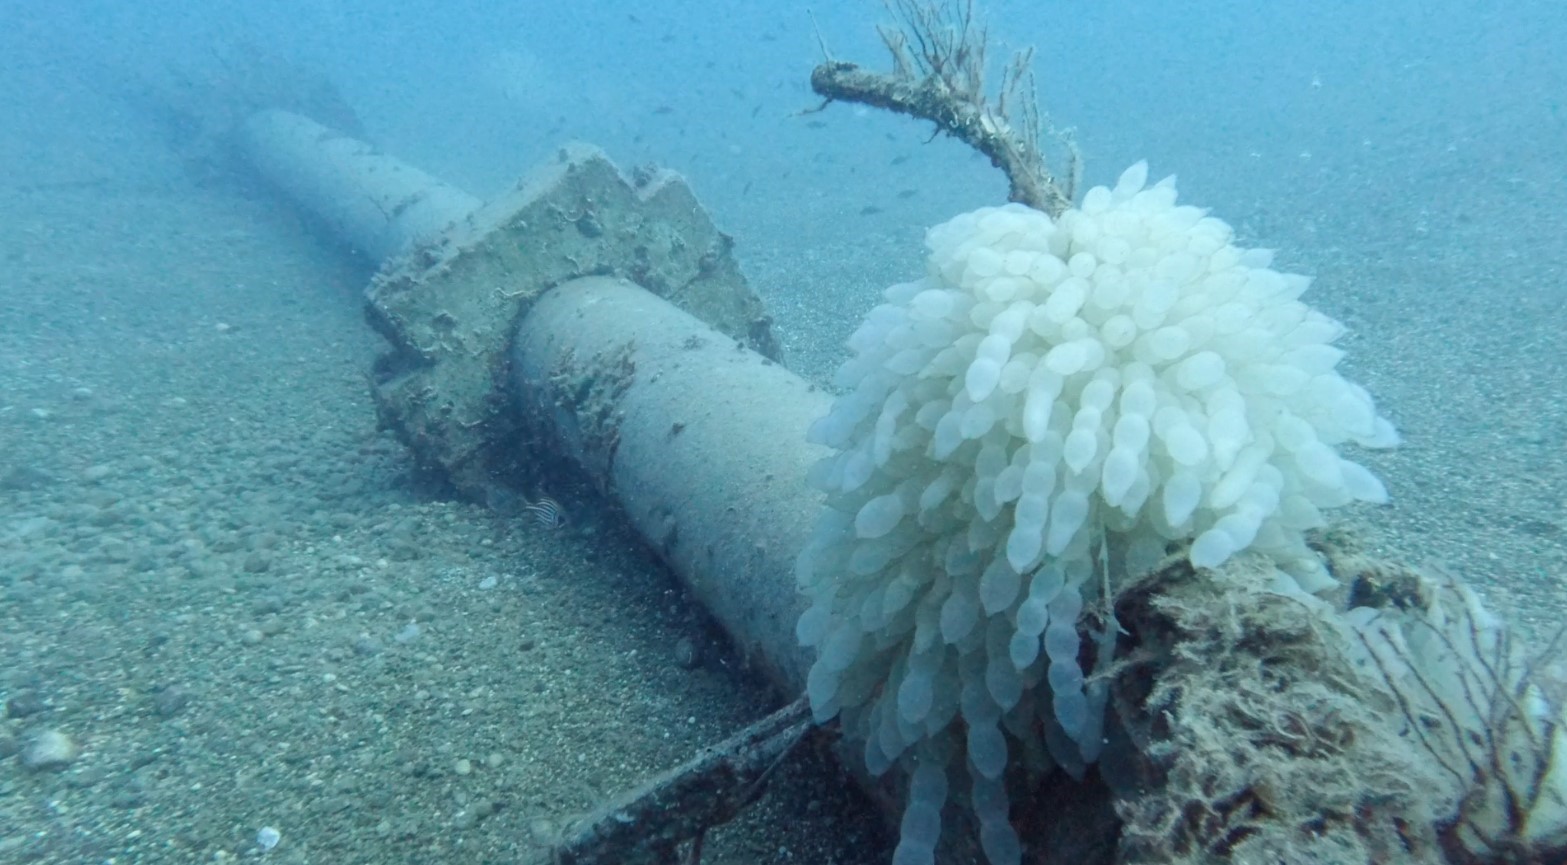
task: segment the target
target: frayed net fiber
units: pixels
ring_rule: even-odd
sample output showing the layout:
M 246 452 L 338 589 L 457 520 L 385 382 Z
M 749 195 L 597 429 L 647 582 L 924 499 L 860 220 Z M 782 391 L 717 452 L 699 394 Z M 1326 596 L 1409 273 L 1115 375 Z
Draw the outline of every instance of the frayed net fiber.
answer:
M 1365 390 L 1338 375 L 1340 324 L 1298 301 L 1310 280 L 1270 269 L 1271 252 L 1236 248 L 1229 225 L 1177 201 L 1173 178 L 1148 186 L 1141 162 L 1124 173 L 1114 188 L 1096 187 L 1058 220 L 1020 205 L 981 209 L 929 230 L 925 278 L 891 288 L 849 342 L 853 355 L 837 373 L 842 395 L 809 436 L 836 451 L 812 473 L 828 501 L 797 574 L 812 604 L 797 625 L 800 641 L 818 650 L 807 688 L 818 720 L 841 715 L 846 730 L 864 742 L 866 765 L 876 774 L 903 763 L 912 777 L 897 865 L 932 862 L 950 772 L 965 766 L 982 842 L 993 864 L 1018 861 L 1002 777 L 1011 753 L 1048 753 L 1070 769 L 1096 758 L 1102 741 L 1103 686 L 1086 680 L 1078 660 L 1084 593 L 1153 564 L 1171 542 L 1189 542 L 1192 564 L 1214 568 L 1245 549 L 1275 561 L 1281 588 L 1316 590 L 1328 579 L 1302 534 L 1324 523 L 1322 510 L 1355 501 L 1385 501 L 1385 488 L 1368 470 L 1337 452 L 1346 441 L 1372 447 L 1396 444 L 1396 434 Z

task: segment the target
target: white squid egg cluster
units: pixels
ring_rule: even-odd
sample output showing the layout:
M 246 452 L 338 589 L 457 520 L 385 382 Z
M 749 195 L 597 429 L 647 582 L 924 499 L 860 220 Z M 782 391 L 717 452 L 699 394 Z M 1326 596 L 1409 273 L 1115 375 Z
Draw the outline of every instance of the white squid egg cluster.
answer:
M 1104 690 L 1085 685 L 1078 628 L 1085 585 L 1094 590 L 1111 554 L 1123 573 L 1153 563 L 1171 541 L 1189 541 L 1192 564 L 1213 568 L 1243 549 L 1263 552 L 1307 590 L 1326 580 L 1302 533 L 1323 524 L 1323 508 L 1387 497 L 1380 481 L 1336 450 L 1347 441 L 1373 447 L 1397 443 L 1366 391 L 1337 374 L 1339 324 L 1298 301 L 1309 279 L 1271 270 L 1271 252 L 1236 248 L 1228 224 L 1177 202 L 1173 179 L 1148 186 L 1141 162 L 1056 220 L 1018 204 L 974 211 L 928 231 L 928 271 L 923 280 L 891 287 L 854 336 L 836 382 L 845 392 L 810 437 L 835 450 L 812 474 L 828 503 L 798 567 L 801 586 L 814 602 L 797 627 L 802 642 L 818 649 L 808 692 L 819 720 L 842 714 L 847 729 L 864 740 L 867 766 L 877 774 L 901 762 L 913 773 L 897 865 L 932 862 L 949 768 L 965 758 L 982 841 L 992 863 L 1016 862 L 1020 855 L 1001 780 L 1012 740 L 1034 742 L 1070 768 L 1098 756 Z

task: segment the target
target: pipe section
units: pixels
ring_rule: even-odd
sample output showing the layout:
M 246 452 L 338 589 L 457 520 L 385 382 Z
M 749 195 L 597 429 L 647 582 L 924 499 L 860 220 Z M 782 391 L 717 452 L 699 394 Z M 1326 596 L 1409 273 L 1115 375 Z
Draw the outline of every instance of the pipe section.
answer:
M 804 482 L 809 467 L 828 452 L 803 440 L 808 425 L 826 413 L 830 397 L 787 370 L 636 285 L 623 280 L 593 277 L 570 281 L 542 295 L 520 324 L 512 350 L 512 377 L 523 410 L 548 421 L 568 455 L 586 469 L 619 502 L 636 528 L 662 555 L 699 601 L 714 615 L 753 664 L 763 669 L 786 695 L 802 692 L 811 657 L 795 640 L 794 625 L 806 602 L 793 583 L 793 561 L 808 537 L 820 504 Z
M 480 200 L 390 156 L 380 153 L 372 145 L 335 131 L 302 116 L 281 110 L 264 110 L 250 117 L 238 130 L 237 141 L 244 156 L 263 178 L 286 193 L 294 202 L 318 218 L 351 247 L 377 264 L 408 250 L 419 242 L 432 240 L 481 205 Z

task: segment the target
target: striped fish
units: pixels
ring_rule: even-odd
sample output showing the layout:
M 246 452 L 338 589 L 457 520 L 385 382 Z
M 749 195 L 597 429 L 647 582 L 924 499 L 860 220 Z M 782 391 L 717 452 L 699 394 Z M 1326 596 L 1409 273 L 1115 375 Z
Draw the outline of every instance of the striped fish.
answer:
M 558 502 L 545 494 L 538 501 L 527 501 L 523 510 L 532 515 L 535 520 L 543 527 L 550 530 L 557 530 L 564 526 L 566 522 L 564 510 Z

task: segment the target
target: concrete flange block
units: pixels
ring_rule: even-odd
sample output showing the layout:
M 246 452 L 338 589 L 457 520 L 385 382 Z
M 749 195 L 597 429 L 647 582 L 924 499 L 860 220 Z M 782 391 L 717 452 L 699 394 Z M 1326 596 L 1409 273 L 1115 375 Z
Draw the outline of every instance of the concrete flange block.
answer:
M 382 423 L 395 430 L 425 467 L 438 470 L 462 491 L 479 496 L 494 486 L 496 473 L 524 456 L 516 452 L 521 416 L 510 408 L 508 395 L 508 347 L 516 326 L 537 297 L 554 286 L 582 276 L 605 275 L 630 279 L 768 358 L 778 359 L 780 350 L 761 302 L 745 281 L 731 253 L 732 240 L 716 228 L 683 179 L 669 170 L 641 169 L 628 179 L 597 148 L 572 144 L 505 195 L 458 221 L 441 237 L 386 265 L 369 287 L 367 316 L 393 347 L 375 366 L 373 390 Z

